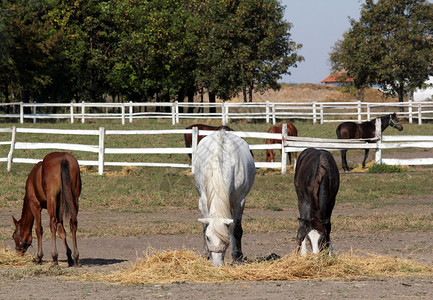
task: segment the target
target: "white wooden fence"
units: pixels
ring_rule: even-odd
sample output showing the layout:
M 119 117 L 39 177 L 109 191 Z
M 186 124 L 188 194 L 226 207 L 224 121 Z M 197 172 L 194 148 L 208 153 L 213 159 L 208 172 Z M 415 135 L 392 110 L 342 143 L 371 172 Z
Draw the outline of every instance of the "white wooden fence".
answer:
M 11 133 L 11 139 L 6 141 L 0 141 L 0 145 L 10 146 L 8 157 L 0 157 L 0 162 L 7 162 L 7 171 L 11 170 L 12 163 L 36 163 L 43 158 L 22 158 L 14 157 L 14 149 L 37 149 L 92 152 L 98 154 L 98 160 L 79 160 L 80 165 L 98 166 L 98 173 L 102 176 L 105 166 L 147 166 L 170 167 L 191 168 L 191 164 L 171 163 L 139 162 L 107 162 L 103 159 L 105 154 L 179 154 L 183 155 L 188 154 L 194 155 L 197 144 L 197 135 L 208 135 L 215 131 L 196 130 L 198 128 L 190 129 L 158 130 L 106 130 L 102 127 L 97 130 L 36 129 L 35 129 L 31 128 L 0 128 L 0 133 Z M 250 150 L 281 149 L 284 154 L 281 158 L 281 162 L 256 162 L 256 168 L 281 168 L 282 174 L 286 174 L 287 157 L 286 152 L 298 152 L 310 147 L 329 150 L 354 149 L 376 149 L 376 163 L 381 163 L 395 165 L 420 165 L 433 164 L 433 158 L 401 159 L 382 159 L 381 154 L 382 149 L 398 149 L 407 147 L 416 148 L 433 148 L 433 136 L 383 136 L 379 135 L 373 139 L 365 140 L 348 140 L 326 139 L 287 136 L 287 128 L 283 126 L 283 134 L 256 132 L 247 132 L 237 131 L 232 133 L 244 138 L 257 138 L 262 140 L 268 138 L 281 140 L 282 144 L 250 144 Z M 182 134 L 191 133 L 193 137 L 193 144 L 191 148 L 106 148 L 104 144 L 105 135 L 139 135 Z M 91 135 L 99 137 L 98 145 L 91 145 L 60 143 L 48 143 L 20 142 L 18 138 L 20 133 L 66 135 Z M 380 126 L 380 118 L 375 126 Z
M 369 120 L 373 118 L 398 111 L 400 117 L 407 118 L 410 124 L 416 121 L 420 124 L 424 121 L 433 119 L 433 102 L 409 102 L 376 103 L 368 102 L 332 102 L 286 103 L 265 102 L 249 103 L 234 103 L 230 102 L 214 103 L 197 103 L 181 102 L 153 103 L 149 102 L 141 103 L 127 102 L 123 103 L 18 103 L 0 104 L 0 111 L 5 110 L 4 107 L 9 106 L 20 113 L 0 114 L 0 118 L 18 119 L 21 124 L 26 118 L 35 122 L 39 119 L 67 119 L 72 123 L 79 121 L 84 122 L 91 119 L 120 119 L 123 125 L 127 122 L 132 123 L 134 119 L 171 119 L 174 126 L 181 119 L 220 119 L 223 125 L 228 124 L 230 120 L 241 119 L 259 119 L 276 124 L 277 119 L 305 119 L 310 120 L 314 123 L 339 122 L 354 120 L 359 122 Z M 46 110 L 55 107 L 62 112 L 56 113 L 41 113 L 42 109 Z M 190 107 L 196 109 L 194 113 L 181 112 L 180 107 L 187 111 Z M 204 112 L 212 107 L 216 109 L 216 113 Z M 158 112 L 156 108 L 163 110 Z

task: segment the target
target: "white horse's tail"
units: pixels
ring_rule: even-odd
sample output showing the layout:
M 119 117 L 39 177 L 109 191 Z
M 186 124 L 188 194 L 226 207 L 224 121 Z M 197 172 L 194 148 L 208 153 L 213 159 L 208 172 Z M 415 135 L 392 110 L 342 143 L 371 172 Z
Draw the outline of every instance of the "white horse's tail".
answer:
M 211 214 L 212 217 L 223 218 L 231 218 L 228 188 L 224 181 L 222 171 L 222 160 L 224 148 L 224 136 L 227 134 L 223 131 L 219 131 L 217 140 L 215 141 L 218 145 L 214 148 L 213 153 L 209 153 L 210 160 L 206 170 L 205 181 L 205 186 L 208 210 Z

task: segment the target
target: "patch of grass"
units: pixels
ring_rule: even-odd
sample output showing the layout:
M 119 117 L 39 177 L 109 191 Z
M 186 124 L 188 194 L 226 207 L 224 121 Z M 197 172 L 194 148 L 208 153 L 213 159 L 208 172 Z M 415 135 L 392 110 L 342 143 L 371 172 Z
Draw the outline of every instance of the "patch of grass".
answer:
M 151 251 L 145 252 L 145 257 L 137 259 L 136 263 L 131 266 L 108 275 L 102 274 L 98 276 L 94 274 L 88 277 L 84 274 L 83 279 L 108 281 L 124 284 L 148 284 L 182 282 L 222 282 L 245 281 L 279 281 L 333 279 L 352 279 L 370 277 L 421 275 L 432 275 L 433 267 L 415 263 L 410 261 L 391 257 L 370 254 L 356 255 L 352 253 L 340 254 L 331 257 L 326 254 L 315 256 L 300 257 L 295 254 L 288 255 L 278 260 L 261 262 L 246 263 L 242 265 L 236 265 L 226 264 L 221 268 L 212 267 L 209 261 L 195 253 L 187 250 L 177 251 Z
M 367 172 L 370 173 L 399 173 L 407 171 L 403 168 L 399 166 L 393 165 L 377 164 L 375 164 L 369 168 Z

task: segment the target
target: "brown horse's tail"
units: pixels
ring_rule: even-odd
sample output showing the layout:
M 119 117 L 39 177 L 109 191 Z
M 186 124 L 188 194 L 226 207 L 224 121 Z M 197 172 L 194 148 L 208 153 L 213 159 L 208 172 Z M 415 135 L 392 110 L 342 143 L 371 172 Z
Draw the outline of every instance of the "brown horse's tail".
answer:
M 62 193 L 60 202 L 59 217 L 61 221 L 69 219 L 76 220 L 78 212 L 77 206 L 74 201 L 74 196 L 72 188 L 72 184 L 70 174 L 70 164 L 66 159 L 61 161 L 61 173 L 62 189 Z

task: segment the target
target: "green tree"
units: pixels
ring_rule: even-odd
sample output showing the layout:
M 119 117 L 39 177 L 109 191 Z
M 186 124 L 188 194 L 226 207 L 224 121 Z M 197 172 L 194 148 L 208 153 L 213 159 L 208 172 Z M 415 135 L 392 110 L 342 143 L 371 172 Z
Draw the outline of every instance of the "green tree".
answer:
M 351 76 L 355 77 L 355 84 L 357 88 L 361 88 L 368 84 L 379 84 L 381 88 L 386 94 L 398 97 L 401 103 L 404 96 L 422 86 L 425 81 L 433 72 L 433 4 L 422 0 L 380 0 L 376 2 L 372 0 L 367 0 L 362 7 L 360 21 L 351 20 L 352 28 L 344 34 L 344 39 L 337 42 L 330 55 L 330 59 L 335 71 L 345 70 Z
M 198 82 L 209 91 L 210 100 L 214 101 L 216 96 L 224 100 L 228 99 L 242 91 L 249 90 L 251 102 L 253 89 L 265 90 L 269 88 L 278 88 L 277 80 L 284 74 L 289 74 L 288 67 L 296 67 L 296 63 L 304 59 L 294 52 L 302 46 L 291 41 L 289 32 L 291 24 L 283 20 L 284 9 L 277 0 L 242 0 L 238 1 L 224 0 L 209 0 L 202 3 L 200 14 L 203 19 L 203 37 L 200 42 L 200 49 L 198 63 Z

